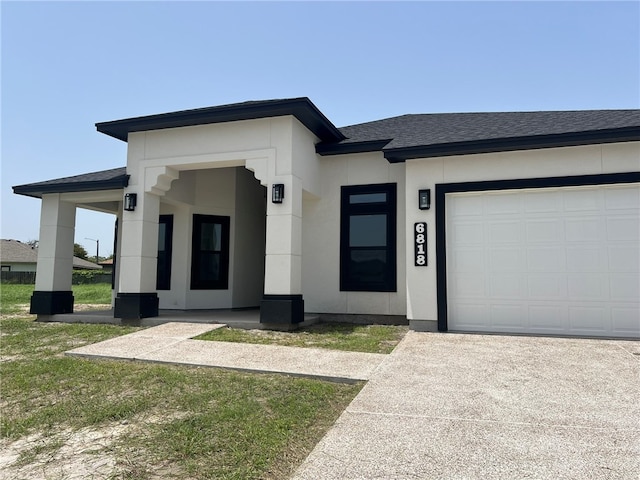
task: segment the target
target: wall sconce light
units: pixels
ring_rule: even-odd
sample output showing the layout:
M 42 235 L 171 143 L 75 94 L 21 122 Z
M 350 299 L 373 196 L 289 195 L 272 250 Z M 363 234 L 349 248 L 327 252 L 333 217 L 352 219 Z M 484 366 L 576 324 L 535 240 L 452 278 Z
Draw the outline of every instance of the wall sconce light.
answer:
M 430 209 L 431 203 L 431 198 L 430 189 L 422 189 L 420 190 L 419 191 L 419 209 L 422 210 L 426 210 Z
M 283 202 L 284 196 L 284 184 L 273 184 L 272 189 L 272 203 L 277 204 L 279 204 Z
M 127 193 L 124 197 L 124 210 L 127 211 L 134 211 L 137 203 L 137 194 L 135 193 Z

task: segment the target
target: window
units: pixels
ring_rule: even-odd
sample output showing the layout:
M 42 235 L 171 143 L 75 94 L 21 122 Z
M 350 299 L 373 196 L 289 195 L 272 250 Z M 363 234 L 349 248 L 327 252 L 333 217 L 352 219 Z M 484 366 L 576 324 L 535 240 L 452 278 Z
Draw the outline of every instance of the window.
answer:
M 228 289 L 229 248 L 229 229 L 230 221 L 229 217 L 205 215 L 194 215 L 192 247 L 191 289 Z
M 7 272 L 11 271 L 11 266 L 9 265 L 2 265 L 1 267 L 1 271 L 5 271 Z
M 160 215 L 159 219 L 158 240 L 157 275 L 156 290 L 169 290 L 171 281 L 172 242 L 173 222 L 173 215 Z
M 341 228 L 340 291 L 396 291 L 396 184 L 380 184 L 361 186 L 343 186 L 341 193 Z

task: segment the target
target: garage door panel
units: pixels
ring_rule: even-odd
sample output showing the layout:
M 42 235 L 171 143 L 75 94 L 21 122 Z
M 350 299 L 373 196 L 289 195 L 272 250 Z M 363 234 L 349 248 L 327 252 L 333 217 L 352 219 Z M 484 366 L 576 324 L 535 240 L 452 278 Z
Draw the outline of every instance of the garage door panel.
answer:
M 484 204 L 483 215 L 497 216 L 498 219 L 500 215 L 511 214 L 517 214 L 522 208 L 522 199 L 517 199 L 515 200 L 508 195 L 504 195 L 502 192 L 494 193 L 496 192 L 486 195 Z
M 588 301 L 608 301 L 608 290 L 607 277 L 603 274 L 583 273 L 581 274 L 569 274 L 567 277 L 567 289 L 569 299 Z
M 554 192 L 530 191 L 521 196 L 524 198 L 524 211 L 528 213 L 550 213 L 558 211 L 562 200 L 561 196 Z M 510 201 L 513 203 L 513 196 Z M 506 194 L 505 197 L 510 194 Z
M 602 235 L 602 220 L 598 217 L 587 217 L 583 218 L 565 220 L 565 240 L 569 242 L 575 242 L 579 243 L 590 242 L 600 242 Z
M 504 222 L 489 222 L 486 226 L 488 233 L 488 240 L 494 244 L 513 244 L 520 245 L 523 239 L 523 234 L 520 222 L 510 221 Z
M 564 233 L 561 221 L 554 219 L 536 219 L 525 222 L 526 228 L 526 234 L 527 242 L 534 243 L 545 243 L 561 241 L 564 237 Z
M 482 272 L 485 270 L 484 253 L 482 249 L 476 248 L 460 248 L 452 266 L 454 271 L 460 273 L 467 273 Z
M 567 309 L 565 305 L 558 304 L 554 305 L 547 304 L 545 305 L 533 305 L 529 306 L 528 313 L 530 330 L 534 333 L 563 333 L 567 328 Z
M 454 225 L 453 229 L 455 232 L 455 246 L 474 245 L 484 241 L 484 225 L 481 223 L 460 223 Z
M 548 275 L 528 275 L 528 298 L 536 300 L 545 300 L 543 299 L 555 300 L 562 299 L 567 297 L 567 287 L 566 278 L 563 274 Z
M 464 302 L 453 306 L 452 313 L 454 316 L 460 320 L 460 328 L 473 331 L 483 331 L 488 322 L 489 317 L 487 313 L 489 307 L 484 303 L 474 303 Z
M 532 272 L 543 271 L 566 271 L 565 248 L 556 246 L 554 247 L 548 247 L 536 247 L 528 248 L 526 252 L 527 264 L 528 270 Z
M 621 306 L 612 308 L 611 311 L 612 325 L 613 331 L 622 335 L 627 334 L 631 334 L 637 331 L 640 320 L 640 310 L 633 305 L 627 307 Z
M 482 298 L 486 297 L 485 284 L 485 278 L 481 275 L 466 274 L 457 278 L 455 286 L 456 294 L 461 298 L 469 299 L 470 298 Z
M 580 212 L 587 213 L 585 212 L 600 213 L 602 202 L 600 196 L 600 192 L 594 192 L 592 189 L 588 190 L 582 190 L 578 189 L 576 190 L 566 190 L 563 196 L 564 210 L 568 212 Z
M 630 246 L 623 246 L 615 245 L 617 246 L 612 246 L 607 249 L 608 255 L 608 267 L 610 272 L 637 272 L 640 268 L 640 249 Z
M 527 296 L 526 280 L 517 275 L 504 275 L 500 276 L 495 276 L 490 278 L 489 283 L 489 289 L 488 294 L 491 299 L 503 298 L 516 298 L 521 299 Z
M 606 252 L 596 246 L 586 245 L 581 245 L 577 246 L 573 246 L 565 249 L 566 255 L 566 268 L 568 272 L 597 272 L 602 271 L 607 268 Z
M 610 276 L 610 295 L 613 300 L 626 301 L 636 301 L 640 296 L 640 277 L 636 274 L 623 274 L 617 273 Z
M 576 333 L 587 334 L 603 334 L 610 330 L 606 313 L 606 308 L 598 306 L 569 306 L 569 321 L 571 330 Z
M 605 209 L 619 210 L 621 209 L 638 213 L 639 210 L 638 205 L 640 205 L 640 192 L 637 188 L 631 187 L 623 187 L 621 188 L 611 189 L 604 192 L 605 198 Z
M 524 259 L 520 248 L 491 248 L 489 251 L 489 257 L 488 272 L 508 272 L 521 271 L 525 265 L 525 259 Z
M 611 241 L 636 241 L 640 240 L 640 221 L 637 217 L 629 216 L 625 216 L 621 218 L 607 219 L 607 239 Z
M 490 306 L 491 323 L 493 326 L 504 331 L 518 331 L 527 327 L 527 316 L 524 305 L 517 303 L 512 304 L 495 304 Z
M 448 324 L 450 330 L 525 333 L 640 337 L 640 185 L 621 185 L 594 186 L 446 194 L 446 244 Z

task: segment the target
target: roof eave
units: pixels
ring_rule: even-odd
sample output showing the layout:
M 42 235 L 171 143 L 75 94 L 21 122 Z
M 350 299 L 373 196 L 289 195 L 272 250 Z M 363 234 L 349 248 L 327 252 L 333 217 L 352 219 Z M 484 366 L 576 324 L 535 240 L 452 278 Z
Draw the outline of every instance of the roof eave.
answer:
M 100 132 L 126 142 L 129 133 L 136 132 L 237 121 L 292 115 L 323 141 L 328 142 L 337 142 L 345 139 L 344 135 L 332 124 L 307 97 L 274 101 L 256 102 L 236 104 L 167 113 L 106 122 L 96 123 L 96 129 Z
M 16 186 L 12 187 L 14 194 L 18 194 L 35 198 L 42 198 L 43 194 L 58 193 L 85 192 L 90 191 L 99 191 L 117 189 L 125 189 L 128 185 L 129 179 L 129 175 L 125 175 L 107 180 L 69 183 L 56 183 L 44 185 L 38 184 L 29 184 Z
M 398 163 L 413 159 L 460 155 L 464 155 L 550 148 L 634 141 L 640 141 L 640 127 L 624 127 L 626 128 L 560 134 L 520 137 L 483 140 L 396 148 L 384 149 L 384 156 L 391 163 Z

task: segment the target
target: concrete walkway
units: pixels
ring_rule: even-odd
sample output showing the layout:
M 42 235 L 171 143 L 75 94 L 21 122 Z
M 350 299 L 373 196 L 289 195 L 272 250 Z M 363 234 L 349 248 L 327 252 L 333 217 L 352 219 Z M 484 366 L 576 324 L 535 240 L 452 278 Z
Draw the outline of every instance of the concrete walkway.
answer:
M 194 340 L 190 338 L 222 325 L 170 323 L 67 352 L 71 355 L 189 364 L 264 372 L 275 372 L 344 381 L 369 380 L 366 385 L 295 473 L 293 480 L 420 479 L 639 479 L 640 471 L 640 342 L 628 341 L 409 332 L 391 355 L 385 355 Z
M 196 340 L 191 339 L 208 331 L 223 327 L 225 324 L 214 324 L 174 322 L 164 324 L 94 344 L 85 346 L 68 351 L 67 355 L 98 358 L 107 358 L 214 367 L 264 373 L 278 373 L 336 381 L 353 382 L 368 379 L 388 355 L 319 349 Z

